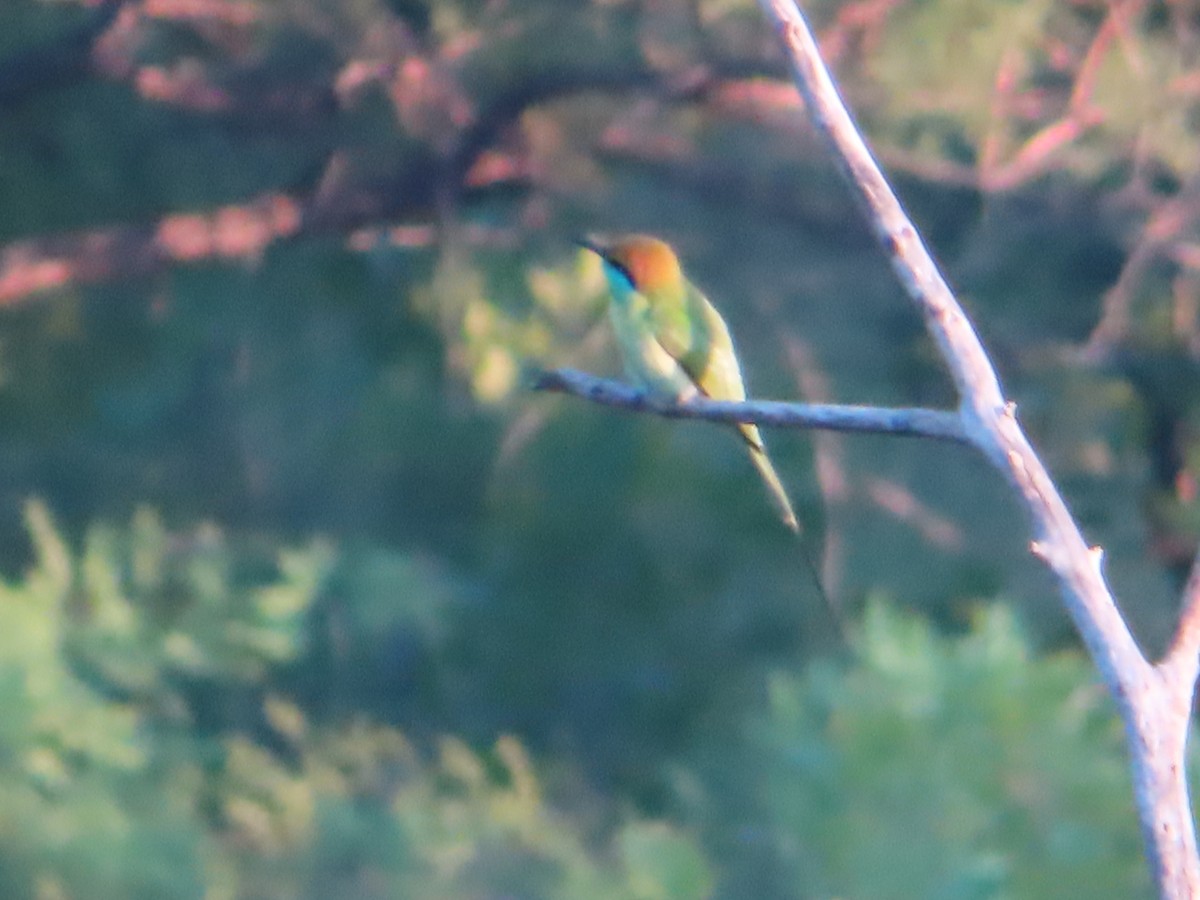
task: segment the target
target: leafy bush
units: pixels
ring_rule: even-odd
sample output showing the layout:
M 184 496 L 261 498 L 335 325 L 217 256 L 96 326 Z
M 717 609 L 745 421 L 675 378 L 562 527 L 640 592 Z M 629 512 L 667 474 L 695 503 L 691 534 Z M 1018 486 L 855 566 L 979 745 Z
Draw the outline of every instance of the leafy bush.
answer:
M 754 727 L 761 790 L 787 871 L 801 896 L 962 898 L 1079 896 L 1124 898 L 1147 893 L 1148 885 L 1118 722 L 1087 661 L 1078 652 L 1032 658 L 1010 614 L 1000 605 L 981 613 L 971 632 L 959 638 L 940 638 L 927 622 L 874 603 L 867 612 L 854 666 L 813 665 L 802 674 L 780 673 L 771 680 L 769 706 Z
M 413 898 L 526 897 L 700 898 L 708 895 L 714 877 L 694 841 L 676 827 L 634 818 L 607 830 L 590 826 L 585 792 L 570 815 L 547 802 L 531 761 L 516 738 L 504 737 L 482 755 L 454 738 L 443 738 L 431 761 L 396 730 L 348 713 L 315 726 L 302 708 L 271 689 L 282 668 L 304 649 L 314 607 L 333 570 L 334 556 L 323 546 L 281 554 L 272 566 L 208 526 L 172 535 L 150 511 L 138 512 L 130 528 L 94 527 L 77 554 L 64 543 L 41 504 L 27 510 L 38 562 L 22 582 L 0 585 L 0 894 L 7 897 L 409 897 Z M 366 577 L 369 600 L 386 593 Z

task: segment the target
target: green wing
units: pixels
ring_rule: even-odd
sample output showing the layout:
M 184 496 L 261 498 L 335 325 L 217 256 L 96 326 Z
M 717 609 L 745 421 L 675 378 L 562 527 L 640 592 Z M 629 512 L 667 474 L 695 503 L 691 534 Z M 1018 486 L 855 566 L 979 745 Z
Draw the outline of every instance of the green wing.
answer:
M 650 306 L 656 340 L 679 365 L 702 393 L 712 399 L 738 401 L 746 399 L 744 381 L 728 327 L 716 309 L 699 290 L 689 283 L 679 297 L 658 297 Z M 798 521 L 786 492 L 766 453 L 759 428 L 751 424 L 740 424 L 737 428 L 783 522 L 794 531 L 800 532 Z
M 686 282 L 682 291 L 673 296 L 664 294 L 653 298 L 651 304 L 656 339 L 679 364 L 702 392 L 713 399 L 728 400 L 745 400 L 745 388 L 730 334 L 725 322 L 715 308 L 699 290 Z

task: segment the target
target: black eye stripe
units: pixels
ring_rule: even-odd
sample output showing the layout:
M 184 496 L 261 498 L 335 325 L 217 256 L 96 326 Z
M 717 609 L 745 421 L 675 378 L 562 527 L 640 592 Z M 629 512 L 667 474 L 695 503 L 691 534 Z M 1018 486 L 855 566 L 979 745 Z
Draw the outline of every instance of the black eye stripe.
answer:
M 604 261 L 610 267 L 617 272 L 633 287 L 634 281 L 628 268 L 619 262 L 606 257 Z

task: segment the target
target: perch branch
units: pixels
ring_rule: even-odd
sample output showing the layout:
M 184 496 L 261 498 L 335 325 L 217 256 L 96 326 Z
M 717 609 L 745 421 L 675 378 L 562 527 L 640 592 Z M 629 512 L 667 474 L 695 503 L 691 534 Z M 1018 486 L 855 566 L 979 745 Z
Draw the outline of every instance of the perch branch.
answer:
M 658 398 L 622 383 L 595 377 L 569 368 L 535 373 L 531 385 L 534 390 L 571 394 L 599 404 L 634 412 L 646 412 L 668 418 L 695 419 L 733 424 L 751 423 L 763 426 L 818 429 L 846 432 L 860 432 L 922 437 L 961 443 L 968 443 L 959 415 L 952 412 L 915 408 L 886 408 L 850 405 L 796 403 L 772 401 L 727 402 L 698 398 L 678 403 Z

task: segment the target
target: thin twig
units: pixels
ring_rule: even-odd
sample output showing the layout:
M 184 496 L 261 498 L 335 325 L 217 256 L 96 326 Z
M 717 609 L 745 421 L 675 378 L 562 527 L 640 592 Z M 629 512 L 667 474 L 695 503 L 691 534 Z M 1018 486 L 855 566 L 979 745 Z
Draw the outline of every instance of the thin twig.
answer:
M 667 418 L 696 419 L 733 424 L 751 423 L 766 427 L 811 428 L 845 432 L 873 433 L 930 438 L 964 444 L 968 442 L 959 416 L 953 412 L 916 408 L 889 408 L 849 405 L 796 403 L 773 401 L 728 402 L 698 398 L 677 403 L 648 393 L 620 382 L 599 378 L 570 368 L 535 373 L 531 379 L 531 389 L 571 394 L 599 404 L 634 412 L 650 413 Z

